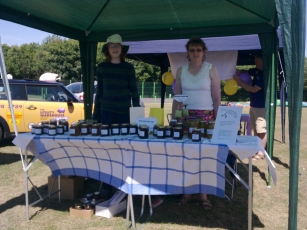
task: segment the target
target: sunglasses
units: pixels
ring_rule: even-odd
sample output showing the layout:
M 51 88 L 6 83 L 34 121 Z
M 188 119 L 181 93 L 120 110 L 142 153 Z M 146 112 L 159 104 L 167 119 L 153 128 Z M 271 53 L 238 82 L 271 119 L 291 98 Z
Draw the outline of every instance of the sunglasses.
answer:
M 119 44 L 111 44 L 107 47 L 112 48 L 121 48 L 121 45 Z
M 196 49 L 196 50 L 194 49 L 190 49 L 189 52 L 192 53 L 196 52 L 199 53 L 203 51 L 202 49 Z

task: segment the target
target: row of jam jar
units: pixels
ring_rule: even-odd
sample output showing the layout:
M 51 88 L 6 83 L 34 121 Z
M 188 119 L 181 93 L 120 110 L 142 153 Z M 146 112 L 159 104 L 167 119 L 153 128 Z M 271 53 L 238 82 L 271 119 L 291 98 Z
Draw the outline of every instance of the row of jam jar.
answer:
M 177 124 L 176 126 L 163 126 L 155 125 L 153 128 L 153 136 L 157 138 L 158 139 L 172 138 L 176 140 L 181 140 L 183 137 L 183 128 L 181 124 Z M 140 125 L 139 128 L 138 135 L 140 139 L 148 139 L 149 137 L 149 129 L 147 125 Z M 200 129 L 194 129 L 191 136 L 192 141 L 193 141 L 197 142 L 201 140 L 201 133 Z
M 73 124 L 70 126 L 69 133 L 70 131 L 70 136 L 89 135 L 96 136 L 103 136 L 124 135 L 136 135 L 138 132 L 138 128 L 137 124 L 131 124 L 127 123 L 119 124 L 111 124 L 111 125 L 99 123 L 92 123 L 94 124 L 88 123 L 76 123 L 78 124 Z
M 51 121 L 45 120 L 46 121 L 41 121 L 41 123 L 37 124 L 33 124 L 31 128 L 31 133 L 37 135 L 47 134 L 51 136 L 54 136 L 58 134 L 62 135 L 63 133 L 68 131 L 68 121 L 65 119 L 58 119 L 60 120 L 54 119 L 49 120 Z
M 194 135 L 200 131 L 200 137 L 203 137 L 211 140 L 215 123 L 213 120 L 209 121 L 200 120 L 196 118 L 192 118 L 192 119 L 187 120 L 186 125 L 187 126 L 185 130 L 184 128 L 184 124 L 180 122 L 177 122 L 177 120 L 171 120 L 170 122 L 170 126 L 175 127 L 183 127 L 184 133 L 185 135 L 185 132 L 187 134 L 189 139 L 193 139 L 193 132 L 194 134 Z M 195 132 L 192 131 L 196 130 L 195 131 Z

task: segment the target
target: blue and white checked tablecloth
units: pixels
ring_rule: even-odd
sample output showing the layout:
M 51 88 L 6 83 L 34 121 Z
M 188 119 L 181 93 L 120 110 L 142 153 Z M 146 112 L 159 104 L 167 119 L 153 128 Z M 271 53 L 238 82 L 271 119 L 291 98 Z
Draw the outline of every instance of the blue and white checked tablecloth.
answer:
M 40 160 L 50 168 L 54 176 L 63 175 L 71 175 L 87 177 L 99 180 L 109 184 L 129 194 L 143 194 L 154 195 L 203 193 L 216 195 L 221 197 L 225 197 L 225 180 L 224 176 L 225 170 L 225 164 L 229 149 L 226 145 L 218 145 L 210 144 L 205 138 L 201 143 L 193 142 L 189 139 L 179 140 L 174 140 L 170 138 L 164 139 L 157 139 L 153 137 L 149 139 L 140 139 L 136 136 L 117 136 L 103 137 L 81 136 L 74 137 L 66 135 L 60 135 L 53 137 L 46 135 L 37 136 L 30 134 L 20 134 L 14 139 L 13 143 L 22 149 L 26 147 Z M 242 144 L 239 143 L 236 148 L 232 147 L 236 150 L 245 157 L 255 154 L 259 149 L 259 143 L 254 141 L 252 145 L 242 141 Z

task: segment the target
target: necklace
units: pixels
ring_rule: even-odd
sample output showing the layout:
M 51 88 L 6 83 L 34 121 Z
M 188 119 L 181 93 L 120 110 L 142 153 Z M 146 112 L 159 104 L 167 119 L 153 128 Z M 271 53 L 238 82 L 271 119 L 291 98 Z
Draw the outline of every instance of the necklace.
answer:
M 195 77 L 198 76 L 198 75 L 202 70 L 204 66 L 204 62 L 203 62 L 200 69 L 196 71 L 193 71 L 192 67 L 191 69 L 191 64 L 189 64 L 188 68 L 188 72 L 193 76 Z

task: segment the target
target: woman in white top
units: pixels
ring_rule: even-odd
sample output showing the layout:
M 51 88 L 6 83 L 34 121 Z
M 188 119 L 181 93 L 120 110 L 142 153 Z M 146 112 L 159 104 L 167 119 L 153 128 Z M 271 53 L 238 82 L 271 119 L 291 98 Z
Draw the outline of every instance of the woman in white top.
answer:
M 186 43 L 187 57 L 190 63 L 178 69 L 176 76 L 176 89 L 175 94 L 178 95 L 182 94 L 189 96 L 184 103 L 187 105 L 188 113 L 189 113 L 188 118 L 192 117 L 204 120 L 214 120 L 219 106 L 221 105 L 220 80 L 217 70 L 212 64 L 205 62 L 205 56 L 207 48 L 204 42 L 199 37 L 193 37 Z M 200 197 L 203 208 L 207 210 L 212 208 L 206 194 L 200 194 Z M 191 194 L 185 194 L 176 202 L 180 205 L 185 204 L 191 200 Z M 175 118 L 175 110 L 182 107 L 182 103 L 173 100 L 173 110 L 172 112 L 174 120 Z

